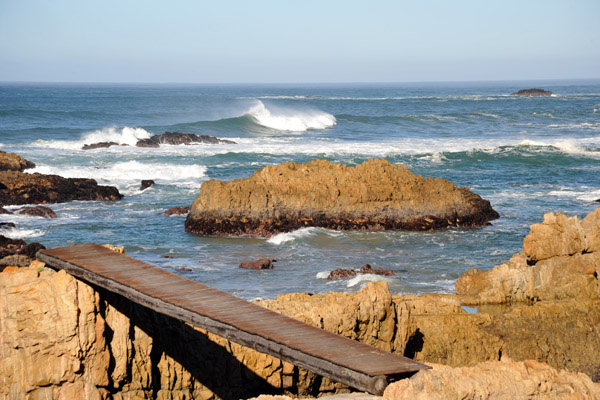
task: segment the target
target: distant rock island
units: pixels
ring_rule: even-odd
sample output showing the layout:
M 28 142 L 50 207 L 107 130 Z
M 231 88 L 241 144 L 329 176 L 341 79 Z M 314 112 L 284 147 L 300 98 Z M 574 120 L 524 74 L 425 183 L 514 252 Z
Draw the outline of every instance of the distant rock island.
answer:
M 212 136 L 204 135 L 189 134 L 177 132 L 166 132 L 161 135 L 156 135 L 149 138 L 137 140 L 136 147 L 143 147 L 158 148 L 161 144 L 176 145 L 209 144 L 235 144 L 236 142 L 229 140 L 216 138 Z M 102 148 L 106 148 L 119 145 L 118 143 L 112 142 L 99 142 L 101 143 L 86 144 L 81 148 L 84 150 L 88 150 Z
M 510 94 L 516 96 L 531 97 L 535 97 L 552 96 L 553 94 L 552 92 L 537 88 L 533 88 L 529 89 L 522 89 L 517 92 Z
M 444 179 L 416 175 L 402 165 L 392 165 L 386 160 L 372 159 L 354 167 L 318 160 L 302 164 L 288 162 L 258 170 L 249 178 L 230 181 L 210 180 L 203 183 L 198 197 L 194 202 L 185 224 L 186 230 L 192 233 L 217 236 L 240 235 L 269 237 L 274 234 L 311 226 L 342 230 L 428 230 L 449 227 L 472 227 L 485 226 L 489 221 L 500 217 L 488 202 L 466 188 L 458 187 Z

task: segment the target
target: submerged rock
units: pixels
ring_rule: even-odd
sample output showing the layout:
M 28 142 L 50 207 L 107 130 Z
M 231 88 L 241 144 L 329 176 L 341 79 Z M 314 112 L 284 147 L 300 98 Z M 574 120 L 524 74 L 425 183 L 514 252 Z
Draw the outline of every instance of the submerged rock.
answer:
M 115 187 L 98 185 L 94 179 L 72 178 L 65 178 L 55 175 L 45 175 L 37 173 L 32 174 L 15 171 L 0 171 L 0 182 L 5 188 L 0 190 L 0 205 L 40 204 L 65 202 L 75 200 L 91 200 L 114 201 L 123 197 Z
M 386 276 L 394 276 L 394 271 L 387 269 L 379 268 L 373 269 L 370 264 L 366 264 L 358 271 L 346 269 L 337 269 L 332 271 L 326 279 L 329 280 L 346 278 L 353 277 L 360 273 L 361 274 L 372 274 Z
M 449 227 L 475 227 L 487 225 L 489 221 L 500 217 L 488 202 L 466 188 L 458 187 L 444 179 L 415 175 L 403 165 L 393 165 L 384 160 L 372 159 L 354 167 L 337 164 L 322 160 L 316 160 L 303 164 L 288 162 L 258 170 L 250 178 L 228 181 L 210 180 L 202 184 L 200 194 L 194 202 L 185 224 L 186 230 L 193 233 L 212 235 L 240 235 L 265 236 L 311 226 L 342 230 L 388 230 L 392 229 L 427 230 Z
M 101 143 L 89 144 L 85 144 L 82 148 L 82 150 L 89 150 L 101 148 L 107 148 L 113 146 L 118 146 L 119 144 L 115 142 L 99 142 Z
M 256 270 L 270 269 L 274 269 L 273 262 L 276 262 L 276 260 L 268 259 L 258 259 L 260 260 L 252 261 L 243 261 L 239 266 L 240 268 Z
M 17 210 L 18 214 L 34 216 L 53 219 L 57 217 L 54 211 L 48 207 L 42 206 L 37 206 L 31 207 L 23 207 Z
M 174 207 L 167 210 L 162 213 L 165 215 L 181 215 L 186 214 L 190 212 L 191 206 L 186 206 L 184 207 Z
M 3 151 L 0 151 L 0 171 L 17 171 L 22 172 L 26 169 L 34 168 L 35 164 L 14 153 L 7 153 Z
M 548 96 L 552 96 L 553 93 L 551 91 L 547 91 L 542 89 L 534 88 L 530 88 L 532 89 L 522 89 L 517 92 L 510 94 L 515 96 L 532 97 Z
M 212 136 L 204 135 L 188 134 L 176 132 L 166 132 L 161 135 L 156 135 L 146 139 L 139 140 L 136 145 L 138 147 L 147 147 L 158 148 L 161 144 L 178 145 L 187 145 L 204 143 L 205 144 L 234 144 L 236 143 L 230 140 L 220 139 Z
M 473 268 L 458 279 L 456 283 L 456 292 L 464 297 L 463 302 L 471 304 L 492 304 L 573 298 L 578 299 L 600 299 L 600 208 L 588 214 L 581 222 L 576 216 L 570 218 L 560 213 L 548 213 L 544 215 L 543 223 L 531 225 L 530 233 L 523 239 L 523 251 L 514 255 L 506 264 L 499 265 L 488 271 L 483 271 Z
M 142 180 L 141 183 L 140 191 L 142 191 L 154 185 L 155 184 L 154 180 Z

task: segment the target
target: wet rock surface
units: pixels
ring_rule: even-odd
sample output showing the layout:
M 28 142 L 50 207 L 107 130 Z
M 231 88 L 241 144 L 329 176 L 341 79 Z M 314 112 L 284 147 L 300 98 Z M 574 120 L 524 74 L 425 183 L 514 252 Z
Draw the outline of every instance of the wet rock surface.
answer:
M 346 278 L 353 277 L 360 273 L 361 274 L 372 274 L 386 276 L 394 276 L 394 271 L 389 269 L 377 268 L 373 269 L 370 264 L 365 264 L 359 271 L 346 269 L 337 269 L 332 271 L 326 279 L 329 280 Z
M 373 159 L 354 167 L 316 160 L 303 164 L 288 162 L 258 170 L 249 178 L 225 182 L 216 180 L 204 182 L 185 223 L 186 230 L 193 233 L 209 235 L 237 235 L 266 236 L 310 226 L 314 226 L 342 230 L 366 230 L 377 231 L 394 229 L 427 230 L 448 227 L 472 227 L 485 226 L 489 221 L 499 217 L 489 202 L 465 188 L 459 187 L 441 178 L 424 177 L 414 174 L 402 165 L 393 165 L 384 160 Z
M 258 259 L 260 260 L 252 261 L 244 261 L 240 263 L 239 267 L 245 269 L 258 270 L 269 269 L 273 269 L 274 267 L 273 263 L 277 261 L 276 260 L 268 259 Z
M 151 136 L 153 137 L 138 140 L 135 147 L 158 148 L 163 144 L 170 145 L 183 145 L 206 144 L 236 144 L 236 142 L 207 135 L 200 135 L 175 132 L 165 132 L 164 134 Z M 106 148 L 114 146 L 119 146 L 119 144 L 115 142 L 98 142 L 100 143 L 85 144 L 82 148 L 82 150 L 91 150 L 101 148 Z M 124 147 L 128 145 L 120 145 Z
M 43 206 L 30 206 L 26 207 L 23 207 L 15 211 L 19 214 L 24 215 L 34 216 L 53 219 L 57 217 L 55 213 L 51 208 Z
M 532 89 L 522 89 L 516 92 L 511 94 L 515 96 L 532 97 L 548 96 L 552 96 L 553 93 L 551 91 L 547 91 L 542 89 L 534 88 L 530 88 Z
M 65 178 L 55 175 L 45 175 L 37 173 L 32 174 L 15 171 L 0 171 L 0 183 L 3 187 L 0 191 L 0 205 L 42 204 L 53 203 L 58 203 L 76 200 L 90 200 L 113 201 L 123 198 L 116 187 L 98 185 L 94 179 L 72 178 Z
M 180 207 L 178 206 L 179 207 L 174 207 L 167 210 L 162 213 L 165 215 L 181 215 L 186 214 L 190 212 L 191 206 Z
M 148 188 L 154 186 L 152 185 L 156 185 L 155 184 L 154 180 L 142 180 L 141 182 L 140 191 L 142 191 Z

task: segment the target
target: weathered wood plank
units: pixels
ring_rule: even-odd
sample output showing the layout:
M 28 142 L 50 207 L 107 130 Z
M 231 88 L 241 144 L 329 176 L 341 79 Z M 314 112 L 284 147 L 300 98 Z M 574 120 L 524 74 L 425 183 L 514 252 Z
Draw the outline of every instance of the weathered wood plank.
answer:
M 38 252 L 38 258 L 54 268 L 63 269 L 74 276 L 118 294 L 130 300 L 164 314 L 196 326 L 240 344 L 276 357 L 344 384 L 376 394 L 381 394 L 387 385 L 388 377 L 414 372 L 427 367 L 410 359 L 386 352 L 303 323 L 266 309 L 215 289 L 92 243 L 42 251 Z

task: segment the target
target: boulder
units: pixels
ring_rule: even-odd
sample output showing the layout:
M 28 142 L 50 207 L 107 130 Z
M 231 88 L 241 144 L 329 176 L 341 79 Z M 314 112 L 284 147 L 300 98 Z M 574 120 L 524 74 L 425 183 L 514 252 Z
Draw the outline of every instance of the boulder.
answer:
M 176 132 L 166 132 L 161 135 L 156 135 L 149 138 L 139 140 L 136 144 L 137 147 L 145 147 L 158 148 L 161 144 L 176 145 L 207 144 L 235 144 L 234 141 L 222 139 L 206 135 L 187 134 Z
M 193 233 L 209 235 L 237 235 L 266 236 L 310 226 L 342 230 L 388 230 L 392 229 L 427 230 L 449 227 L 475 227 L 484 226 L 499 216 L 487 201 L 463 187 L 457 187 L 443 179 L 416 175 L 401 165 L 393 165 L 384 160 L 372 159 L 354 167 L 337 164 L 322 160 L 316 160 L 303 164 L 288 162 L 258 170 L 249 178 L 230 181 L 209 180 L 203 183 L 185 223 L 186 230 Z
M 480 363 L 474 366 L 455 368 L 443 365 L 433 364 L 432 369 L 420 371 L 409 379 L 403 379 L 388 386 L 381 399 L 386 400 L 475 399 L 578 399 L 600 399 L 600 384 L 592 382 L 588 376 L 580 373 L 569 372 L 564 370 L 558 371 L 545 363 L 531 360 L 516 362 L 504 356 L 501 361 L 488 361 Z
M 0 190 L 0 205 L 40 204 L 65 202 L 75 200 L 88 200 L 111 201 L 119 200 L 123 197 L 115 187 L 98 185 L 94 179 L 72 178 L 65 178 L 55 175 L 47 175 L 36 173 L 32 174 L 15 171 L 0 171 L 0 181 L 6 188 Z
M 54 211 L 48 207 L 42 206 L 29 206 L 27 207 L 23 207 L 17 210 L 18 214 L 34 216 L 53 219 L 57 217 Z
M 0 266 L 24 266 L 29 265 L 30 260 L 35 258 L 37 251 L 46 247 L 41 244 L 36 242 L 27 244 L 26 242 L 20 239 L 11 239 L 4 236 L 0 235 Z
M 190 212 L 191 206 L 186 206 L 184 207 L 174 207 L 167 210 L 162 213 L 165 215 L 181 215 L 186 214 Z
M 35 164 L 14 153 L 7 153 L 3 151 L 0 151 L 0 171 L 16 171 L 23 172 L 25 169 L 34 168 Z
M 357 275 L 357 271 L 353 270 L 340 268 L 341 269 L 336 269 L 330 272 L 326 279 L 328 280 L 341 279 L 349 278 L 354 277 Z
M 154 180 L 142 180 L 141 183 L 140 191 L 142 191 L 154 185 L 155 184 Z
M 264 258 L 266 259 L 261 259 L 254 261 L 243 261 L 239 266 L 240 268 L 256 270 L 271 269 L 273 269 L 273 262 L 276 262 L 276 260 L 268 259 Z
M 514 255 L 506 264 L 499 265 L 488 271 L 481 271 L 475 268 L 471 269 L 456 281 L 456 294 L 463 296 L 463 302 L 470 305 L 569 299 L 600 299 L 600 208 L 588 214 L 581 222 L 576 216 L 570 218 L 560 213 L 547 213 L 544 217 L 543 223 L 531 225 L 530 232 L 523 240 L 523 251 Z
M 522 89 L 517 92 L 510 94 L 515 96 L 532 97 L 538 97 L 551 96 L 554 94 L 550 91 L 548 91 L 541 89 L 536 88 L 533 88 L 529 89 Z

